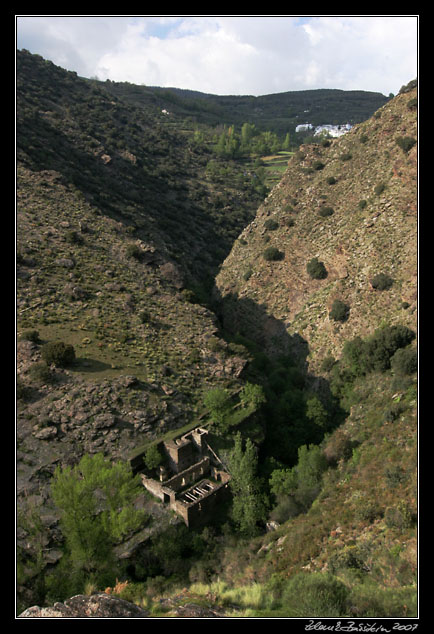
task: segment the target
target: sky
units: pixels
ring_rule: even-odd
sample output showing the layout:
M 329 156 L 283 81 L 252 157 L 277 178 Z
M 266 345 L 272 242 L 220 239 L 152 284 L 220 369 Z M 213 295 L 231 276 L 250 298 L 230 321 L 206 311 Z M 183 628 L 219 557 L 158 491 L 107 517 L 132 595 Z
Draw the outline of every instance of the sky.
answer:
M 133 16 L 76 16 L 16 15 L 16 49 L 25 49 L 83 77 L 153 86 L 184 88 L 219 95 L 263 95 L 289 91 L 325 88 L 374 91 L 388 95 L 394 93 L 418 75 L 418 16 Z

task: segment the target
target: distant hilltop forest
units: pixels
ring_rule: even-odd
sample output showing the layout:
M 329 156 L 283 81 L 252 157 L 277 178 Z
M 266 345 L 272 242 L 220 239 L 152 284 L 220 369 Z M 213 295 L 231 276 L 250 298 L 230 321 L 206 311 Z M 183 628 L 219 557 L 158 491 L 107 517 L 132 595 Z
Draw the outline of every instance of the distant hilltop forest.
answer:
M 210 125 L 226 124 L 241 125 L 246 121 L 255 125 L 262 130 L 268 130 L 280 135 L 295 131 L 296 126 L 308 121 L 314 126 L 327 124 L 336 125 L 360 123 L 370 117 L 375 111 L 386 103 L 393 95 L 386 96 L 378 92 L 356 91 L 348 91 L 336 89 L 323 89 L 285 92 L 261 96 L 220 96 L 182 89 L 132 85 L 127 82 L 118 83 L 107 80 L 104 85 L 113 95 L 129 100 L 137 105 L 154 104 L 175 114 L 200 123 Z

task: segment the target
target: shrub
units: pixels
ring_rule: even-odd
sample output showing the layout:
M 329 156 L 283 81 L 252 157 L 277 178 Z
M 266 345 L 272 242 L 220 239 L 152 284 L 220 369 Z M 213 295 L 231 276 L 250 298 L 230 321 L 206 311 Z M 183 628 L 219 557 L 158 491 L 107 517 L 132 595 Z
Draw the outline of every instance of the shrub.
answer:
M 417 588 L 413 587 L 389 588 L 385 588 L 375 584 L 366 583 L 368 584 L 358 584 L 353 587 L 348 602 L 350 604 L 351 616 L 361 618 L 385 618 L 389 617 L 396 618 L 402 617 L 417 616 L 418 604 L 417 606 L 418 598 Z
M 345 153 L 341 155 L 340 158 L 343 161 L 347 161 L 352 159 L 352 154 L 350 153 Z
M 325 279 L 327 276 L 327 271 L 323 263 L 317 259 L 319 258 L 313 257 L 307 264 L 307 271 L 309 275 L 312 279 Z
M 399 325 L 394 326 L 387 326 L 376 331 L 372 336 L 365 340 L 363 340 L 358 336 L 344 343 L 342 358 L 344 365 L 354 377 L 362 375 L 372 371 L 376 371 L 383 372 L 390 368 L 390 361 L 392 357 L 398 349 L 407 347 L 415 337 L 415 333 L 405 326 Z
M 65 241 L 69 243 L 70 244 L 81 244 L 83 243 L 83 239 L 81 235 L 76 231 L 72 230 L 65 233 Z
M 139 318 L 141 322 L 142 323 L 144 324 L 149 322 L 151 319 L 150 313 L 148 311 L 144 310 L 142 310 L 139 314 Z
M 372 337 L 367 340 L 365 350 L 365 364 L 368 370 L 371 370 L 383 372 L 390 368 L 390 359 L 395 354 L 398 349 L 407 347 L 415 337 L 415 333 L 405 326 L 399 325 L 381 328 L 377 330 Z
M 384 517 L 386 525 L 390 528 L 397 528 L 403 530 L 412 526 L 413 522 L 413 517 L 411 512 L 408 506 L 405 502 L 401 502 L 396 506 L 391 506 L 386 509 Z
M 46 362 L 40 362 L 32 365 L 29 370 L 29 373 L 32 379 L 38 383 L 51 383 L 53 380 L 53 374 L 48 366 Z
M 299 617 L 323 617 L 321 618 L 344 616 L 347 610 L 347 600 L 349 591 L 343 583 L 331 575 L 322 573 L 308 573 L 304 572 L 296 575 L 290 579 L 282 593 L 282 603 L 291 615 Z
M 318 212 L 321 217 L 326 217 L 334 214 L 334 209 L 331 207 L 326 206 L 322 206 Z
M 276 221 L 272 219 L 267 219 L 264 224 L 264 225 L 266 229 L 271 231 L 275 230 L 279 227 L 279 223 Z
M 284 256 L 284 254 L 275 247 L 268 247 L 264 252 L 263 256 L 265 260 L 270 261 L 275 261 L 282 260 Z
M 34 330 L 27 330 L 22 333 L 21 339 L 25 341 L 30 341 L 34 343 L 40 343 L 40 339 L 38 331 Z
M 387 467 L 384 473 L 387 486 L 393 489 L 401 484 L 406 482 L 409 478 L 403 468 L 399 465 L 394 465 L 396 466 Z
M 335 177 L 331 176 L 329 177 L 328 177 L 326 181 L 328 183 L 326 184 L 332 185 L 336 183 L 337 181 Z
M 53 365 L 61 367 L 67 366 L 73 362 L 75 358 L 75 352 L 73 346 L 60 341 L 56 342 L 49 342 L 44 345 L 41 350 L 41 354 L 43 359 L 47 365 Z
M 339 571 L 347 568 L 355 570 L 365 570 L 369 567 L 366 564 L 366 560 L 369 554 L 369 548 L 361 546 L 362 547 L 354 546 L 349 546 L 335 553 L 329 558 L 328 565 L 332 574 L 335 574 Z
M 401 375 L 407 375 L 412 374 L 416 372 L 418 368 L 418 361 L 417 352 L 416 348 L 410 347 L 405 347 L 397 350 L 391 359 L 391 366 L 394 372 Z
M 355 512 L 355 518 L 363 522 L 373 523 L 377 518 L 381 517 L 382 513 L 381 509 L 377 502 L 367 500 L 362 502 L 356 507 Z
M 363 199 L 359 201 L 358 206 L 359 209 L 362 210 L 367 207 L 367 201 Z
M 397 137 L 396 140 L 397 145 L 406 153 L 416 144 L 417 140 L 411 137 L 406 136 L 408 137 Z
M 377 290 L 386 290 L 390 288 L 393 284 L 393 279 L 384 273 L 379 273 L 372 278 L 371 283 L 372 287 Z
M 337 428 L 327 441 L 327 443 L 324 449 L 324 454 L 329 465 L 336 465 L 341 460 L 347 460 L 352 456 L 352 452 L 355 444 L 342 428 Z
M 325 357 L 321 365 L 321 370 L 325 372 L 329 372 L 335 364 L 337 360 L 331 355 L 327 355 L 329 356 Z
M 279 498 L 277 504 L 270 513 L 270 519 L 277 522 L 281 524 L 285 522 L 289 519 L 293 518 L 297 516 L 301 513 L 301 509 L 295 500 L 290 496 L 284 496 Z
M 313 169 L 318 171 L 323 169 L 326 166 L 320 161 L 318 160 L 313 162 L 312 167 Z
M 377 195 L 379 195 L 384 191 L 386 186 L 385 185 L 384 183 L 380 183 L 376 185 L 374 189 L 374 193 Z
M 347 320 L 349 315 L 349 306 L 337 298 L 333 303 L 331 310 L 329 314 L 330 319 L 337 321 L 343 322 Z
M 418 100 L 417 98 L 413 98 L 412 100 L 411 98 L 407 104 L 407 107 L 410 109 L 416 109 L 418 104 Z
M 404 404 L 400 403 L 393 403 L 391 406 L 386 408 L 384 412 L 384 422 L 392 422 L 398 419 L 400 415 L 404 412 L 406 408 Z
M 138 245 L 134 244 L 129 244 L 126 249 L 126 253 L 128 257 L 133 258 L 140 261 L 143 257 L 144 253 L 140 248 Z
M 28 397 L 30 392 L 28 386 L 18 377 L 16 381 L 16 396 L 18 400 L 26 400 Z

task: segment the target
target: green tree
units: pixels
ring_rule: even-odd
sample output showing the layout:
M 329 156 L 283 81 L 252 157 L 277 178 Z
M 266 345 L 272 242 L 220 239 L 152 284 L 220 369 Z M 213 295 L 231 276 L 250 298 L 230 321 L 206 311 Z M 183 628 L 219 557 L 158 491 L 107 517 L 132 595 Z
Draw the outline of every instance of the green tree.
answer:
M 314 395 L 306 401 L 306 417 L 319 427 L 323 429 L 327 429 L 329 418 L 327 411 L 322 403 L 319 398 L 315 395 Z
M 213 422 L 215 424 L 218 431 L 222 432 L 226 431 L 226 427 L 228 426 L 228 417 L 233 409 L 233 405 L 230 393 L 226 389 L 220 388 L 215 388 L 206 393 L 204 400 L 205 405 L 209 411 Z
M 282 145 L 282 149 L 285 150 L 289 150 L 289 149 L 291 145 L 290 140 L 290 136 L 289 131 L 286 135 Z
M 333 303 L 331 310 L 329 314 L 329 317 L 334 320 L 343 322 L 347 320 L 349 315 L 349 310 L 350 312 L 349 306 L 337 298 Z
M 157 445 L 152 445 L 146 452 L 144 458 L 144 462 L 147 469 L 151 470 L 157 468 L 162 462 L 163 458 L 159 450 Z
M 322 475 L 328 466 L 326 458 L 320 447 L 316 445 L 304 445 L 298 448 L 298 462 L 296 466 L 290 469 L 280 469 L 272 472 L 269 482 L 271 491 L 277 498 L 284 495 L 292 496 L 301 509 L 306 511 L 309 508 L 321 489 Z
M 56 467 L 51 485 L 51 490 L 54 503 L 61 512 L 60 525 L 65 541 L 72 570 L 97 574 L 108 571 L 113 564 L 113 547 L 124 537 L 141 526 L 144 520 L 144 512 L 136 509 L 134 503 L 141 490 L 138 477 L 133 477 L 129 466 L 124 462 L 110 463 L 101 453 L 93 456 L 85 455 L 75 467 Z
M 247 149 L 250 145 L 251 140 L 257 133 L 255 125 L 248 123 L 243 123 L 241 130 L 241 143 L 243 150 Z
M 230 453 L 228 459 L 229 470 L 231 475 L 230 486 L 233 494 L 232 517 L 242 535 L 253 536 L 258 532 L 258 523 L 265 520 L 267 507 L 265 496 L 261 493 L 257 471 L 258 458 L 256 450 L 251 440 L 247 438 L 244 449 L 241 435 L 239 432 L 235 438 L 235 443 L 233 449 Z
M 264 390 L 261 385 L 254 384 L 247 382 L 240 394 L 240 400 L 242 404 L 246 407 L 253 407 L 256 411 L 266 400 Z

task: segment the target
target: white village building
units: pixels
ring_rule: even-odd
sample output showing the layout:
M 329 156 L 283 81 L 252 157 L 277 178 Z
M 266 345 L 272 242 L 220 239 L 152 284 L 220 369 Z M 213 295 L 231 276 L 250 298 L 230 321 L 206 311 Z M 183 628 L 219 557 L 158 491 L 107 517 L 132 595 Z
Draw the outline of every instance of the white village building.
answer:
M 353 127 L 350 123 L 339 125 L 330 125 L 328 124 L 314 127 L 312 124 L 307 123 L 296 126 L 295 133 L 299 132 L 306 131 L 314 129 L 314 136 L 320 135 L 322 133 L 326 133 L 332 137 L 337 137 L 341 136 L 347 132 Z

